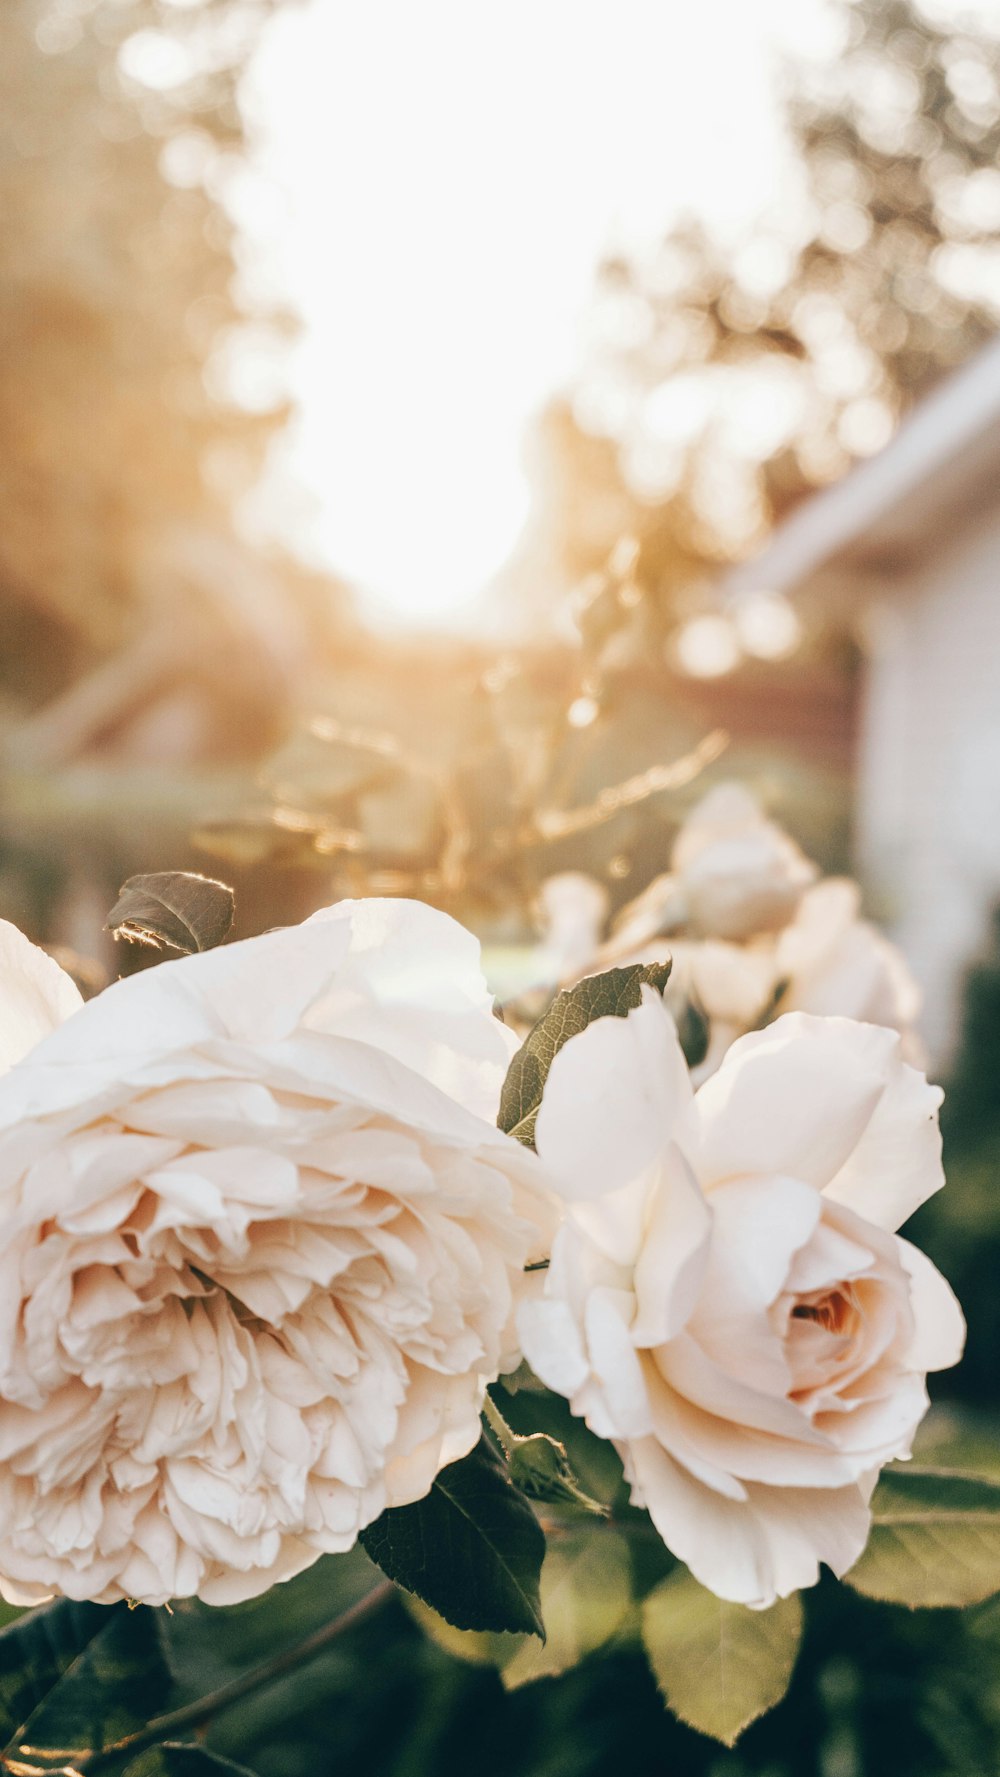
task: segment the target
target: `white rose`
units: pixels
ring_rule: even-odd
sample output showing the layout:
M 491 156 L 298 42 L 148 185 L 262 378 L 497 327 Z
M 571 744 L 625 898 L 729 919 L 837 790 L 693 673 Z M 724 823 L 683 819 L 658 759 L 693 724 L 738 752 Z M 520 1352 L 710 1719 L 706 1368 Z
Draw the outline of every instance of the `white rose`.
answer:
M 657 938 L 684 927 L 690 935 L 741 943 L 757 935 L 779 931 L 793 918 L 804 893 L 815 880 L 818 870 L 788 835 L 765 817 L 755 798 L 739 784 L 724 783 L 711 790 L 692 811 L 678 833 L 671 857 L 671 871 L 654 879 L 641 894 L 623 908 L 615 920 L 613 934 L 597 953 L 596 963 L 604 968 L 629 959 Z
M 412 902 L 346 902 L 296 927 L 160 966 L 120 983 L 86 1005 L 0 1080 L 0 1590 L 24 1603 L 54 1592 L 108 1603 L 128 1596 L 153 1603 L 193 1593 L 214 1604 L 244 1600 L 307 1566 L 323 1552 L 345 1550 L 382 1510 L 425 1495 L 439 1469 L 475 1444 L 485 1384 L 517 1357 L 512 1311 L 526 1260 L 547 1243 L 534 1222 L 546 1219 L 536 1158 L 491 1126 L 513 1039 L 493 1015 L 473 938 L 444 915 Z
M 830 878 L 807 889 L 787 927 L 740 944 L 720 939 L 662 939 L 616 955 L 616 963 L 672 961 L 666 1003 L 678 1018 L 690 1003 L 707 1019 L 707 1050 L 691 1073 L 696 1086 L 716 1071 L 732 1042 L 781 1013 L 798 1010 L 825 1016 L 842 1016 L 887 1027 L 901 1033 L 904 1060 L 923 1066 L 926 1054 L 916 1028 L 922 995 L 900 951 L 869 922 L 859 917 L 860 890 L 850 879 Z
M 51 957 L 32 943 L 12 924 L 0 919 L 0 1073 L 4 1072 L 80 1007 L 84 1003 L 76 985 Z
M 941 1094 L 899 1058 L 899 1037 L 881 1028 L 796 1014 L 736 1043 L 713 1078 L 693 1094 L 671 1019 L 648 989 L 642 1006 L 626 1019 L 600 1019 L 566 1045 L 552 1065 L 536 1127 L 539 1154 L 567 1203 L 541 1300 L 521 1307 L 523 1349 L 537 1374 L 620 1451 L 635 1501 L 646 1506 L 663 1539 L 701 1582 L 722 1597 L 760 1607 L 816 1580 L 821 1559 L 840 1575 L 859 1557 L 869 1529 L 868 1498 L 880 1465 L 906 1453 L 927 1404 L 924 1373 L 958 1361 L 965 1331 L 958 1304 L 933 1265 L 892 1231 L 943 1183 L 936 1112 Z
M 538 888 L 536 913 L 542 929 L 542 942 L 534 960 L 539 979 L 547 981 L 575 980 L 590 967 L 598 947 L 609 904 L 609 893 L 605 886 L 582 871 L 565 871 L 546 878 Z
M 754 797 L 738 784 L 722 784 L 713 789 L 695 808 L 682 827 L 672 850 L 671 870 L 678 891 L 678 918 L 699 935 L 739 941 L 763 932 L 781 929 L 793 915 L 804 891 L 815 878 L 816 869 L 790 837 L 774 823 L 766 819 Z
M 903 1036 L 903 1056 L 915 1065 L 922 1065 L 925 1052 L 914 1027 L 921 1011 L 921 993 L 900 950 L 859 915 L 861 896 L 856 882 L 833 877 L 815 885 L 804 895 L 795 917 L 774 942 L 774 972 L 776 985 L 787 984 L 781 1000 L 782 1009 L 806 1011 L 820 1015 L 841 1015 L 895 1029 Z
M 671 952 L 665 943 L 665 936 L 682 926 L 686 917 L 686 904 L 676 877 L 671 874 L 663 874 L 653 879 L 641 893 L 625 906 L 615 918 L 611 935 L 595 954 L 595 965 L 602 968 L 617 966 L 645 956 L 648 947 L 660 940 L 659 953 L 665 956 Z
M 698 941 L 679 940 L 666 952 L 672 963 L 666 998 L 669 1011 L 680 1020 L 689 1004 L 707 1021 L 706 1046 L 703 1058 L 690 1070 L 695 1087 L 717 1070 L 734 1040 L 761 1023 L 774 1000 L 778 983 L 773 941 L 767 940 L 741 946 L 722 940 L 710 939 Z

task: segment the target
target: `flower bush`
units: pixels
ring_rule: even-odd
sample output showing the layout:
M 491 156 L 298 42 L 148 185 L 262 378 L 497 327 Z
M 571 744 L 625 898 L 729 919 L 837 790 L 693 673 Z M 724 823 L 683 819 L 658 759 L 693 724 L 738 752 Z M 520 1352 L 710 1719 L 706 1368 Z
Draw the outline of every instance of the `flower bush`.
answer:
M 560 1673 L 629 1632 L 643 1645 L 667 1704 L 683 1720 L 728 1743 L 784 1694 L 798 1653 L 802 1591 L 828 1566 L 863 1594 L 909 1604 L 962 1605 L 1000 1591 L 1000 1485 L 985 1477 L 900 1467 L 927 1406 L 926 1374 L 958 1361 L 965 1324 L 947 1282 L 897 1228 L 942 1184 L 938 1089 L 928 1084 L 875 988 L 894 971 L 844 883 L 821 883 L 793 843 L 729 791 L 704 804 L 678 845 L 671 882 L 646 900 L 681 922 L 676 958 L 618 963 L 561 992 L 521 1040 L 495 1016 L 474 939 L 447 915 L 412 901 L 342 902 L 296 927 L 228 944 L 232 891 L 176 872 L 127 883 L 110 919 L 116 931 L 198 952 L 135 974 L 84 1005 L 68 977 L 12 927 L 0 927 L 0 1478 L 0 1592 L 29 1613 L 0 1632 L 0 1662 L 13 1679 L 0 1739 L 26 1777 L 57 1767 L 118 1777 L 222 1777 L 212 1750 L 173 1738 L 313 1655 L 400 1590 L 447 1652 L 496 1665 L 509 1686 Z M 324 1555 L 323 1581 L 348 1607 L 233 1686 L 191 1694 L 201 1601 L 219 1616 L 284 1580 L 293 1594 Z M 686 995 L 744 995 L 701 1065 L 690 1068 L 669 1009 L 673 965 Z M 778 971 L 782 1000 L 819 1003 L 740 1036 Z M 876 1023 L 830 1015 L 849 995 Z M 565 877 L 563 903 L 580 912 L 580 880 Z M 176 1601 L 168 1632 L 148 1608 Z M 637 936 L 635 907 L 614 944 Z

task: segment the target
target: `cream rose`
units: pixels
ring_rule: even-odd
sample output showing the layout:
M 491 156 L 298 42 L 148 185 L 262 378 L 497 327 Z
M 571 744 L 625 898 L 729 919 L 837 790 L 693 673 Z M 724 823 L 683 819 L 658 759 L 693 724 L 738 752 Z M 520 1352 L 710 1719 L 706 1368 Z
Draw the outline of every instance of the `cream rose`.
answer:
M 12 924 L 0 919 L 0 1073 L 4 1072 L 81 1007 L 83 1000 L 75 984 L 51 957 L 32 943 Z
M 596 966 L 672 959 L 667 1004 L 679 1018 L 691 1004 L 707 1021 L 706 1052 L 692 1071 L 696 1084 L 711 1076 L 736 1038 L 785 1012 L 797 1010 L 860 1019 L 901 1032 L 906 1060 L 921 1066 L 926 1056 L 916 1030 L 922 995 L 902 955 L 874 926 L 860 917 L 860 890 L 844 877 L 814 881 L 816 869 L 741 787 L 728 783 L 711 792 L 687 819 L 674 846 L 671 875 L 659 878 L 620 914 L 613 937 L 598 952 Z
M 841 1015 L 898 1030 L 902 1038 L 904 1059 L 922 1066 L 925 1052 L 915 1029 L 923 996 L 901 952 L 870 923 L 860 917 L 860 892 L 856 883 L 844 878 L 831 878 L 814 885 L 802 899 L 795 918 L 773 943 L 775 990 L 781 992 L 781 1009 L 806 1011 L 820 1015 Z
M 793 916 L 805 891 L 817 876 L 816 867 L 782 829 L 766 818 L 754 797 L 737 783 L 723 783 L 711 790 L 686 818 L 673 845 L 670 874 L 659 877 L 619 915 L 607 953 L 623 953 L 662 934 L 684 927 L 689 934 L 741 942 L 760 933 L 781 930 Z
M 734 1040 L 785 1013 L 797 1010 L 824 1016 L 842 1016 L 896 1030 L 901 1035 L 903 1058 L 918 1067 L 925 1063 L 925 1050 L 915 1027 L 921 1004 L 921 993 L 901 953 L 874 926 L 859 917 L 860 893 L 853 881 L 830 878 L 807 890 L 791 923 L 783 930 L 740 945 L 717 939 L 667 941 L 644 952 L 642 960 L 672 960 L 672 970 L 667 992 L 667 1005 L 679 1019 L 692 1004 L 707 1022 L 705 1055 L 691 1070 L 695 1086 L 714 1074 Z
M 718 1596 L 760 1607 L 816 1580 L 820 1560 L 842 1575 L 862 1552 L 869 1526 L 868 1497 L 881 1464 L 905 1454 L 927 1405 L 925 1373 L 957 1362 L 965 1333 L 961 1313 L 948 1286 L 924 1256 L 893 1232 L 943 1182 L 936 1111 L 941 1094 L 900 1058 L 898 1035 L 872 1026 L 795 1014 L 735 1043 L 715 1075 L 694 1094 L 670 1017 L 647 989 L 642 1006 L 624 1019 L 601 1019 L 567 1044 L 553 1062 L 537 1124 L 537 1150 L 566 1203 L 542 1300 L 521 1307 L 523 1349 L 537 1374 L 620 1451 L 635 1502 L 645 1505 L 669 1548 Z
M 129 1597 L 153 1603 L 193 1594 L 216 1604 L 248 1598 L 307 1566 L 323 1552 L 345 1550 L 382 1510 L 425 1495 L 439 1469 L 476 1443 L 484 1386 L 517 1356 L 512 1315 L 526 1260 L 544 1246 L 547 1215 L 536 1158 L 491 1126 L 514 1040 L 493 1015 L 474 940 L 446 916 L 412 902 L 343 903 L 301 925 L 138 974 L 88 1003 L 0 1079 L 0 1586 L 11 1600 L 30 1603 L 54 1592 L 106 1602 Z

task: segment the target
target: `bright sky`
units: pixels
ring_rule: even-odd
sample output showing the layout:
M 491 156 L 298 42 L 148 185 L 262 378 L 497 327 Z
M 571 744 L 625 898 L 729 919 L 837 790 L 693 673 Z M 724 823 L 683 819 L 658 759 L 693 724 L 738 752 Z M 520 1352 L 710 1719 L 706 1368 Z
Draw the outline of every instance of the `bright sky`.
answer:
M 696 208 L 722 229 L 739 229 L 778 198 L 789 168 L 775 92 L 775 49 L 822 56 L 831 44 L 828 0 L 503 0 L 309 0 L 276 16 L 248 78 L 246 93 L 272 195 L 251 205 L 253 225 L 269 270 L 305 322 L 290 368 L 299 417 L 255 509 L 256 521 L 366 589 L 369 615 L 404 625 L 473 623 L 477 596 L 517 542 L 528 506 L 521 447 L 527 420 L 572 371 L 596 264 L 608 245 L 655 240 L 679 209 Z M 289 500 L 295 482 L 311 499 Z

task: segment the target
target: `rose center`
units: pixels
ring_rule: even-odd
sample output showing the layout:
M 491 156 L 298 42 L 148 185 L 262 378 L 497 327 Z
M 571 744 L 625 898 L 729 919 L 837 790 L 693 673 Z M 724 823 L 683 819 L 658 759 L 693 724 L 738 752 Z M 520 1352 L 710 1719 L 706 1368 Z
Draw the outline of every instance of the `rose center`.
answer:
M 799 1302 L 791 1310 L 791 1319 L 811 1322 L 834 1334 L 841 1334 L 846 1331 L 851 1307 L 842 1291 L 831 1291 L 817 1298 Z

